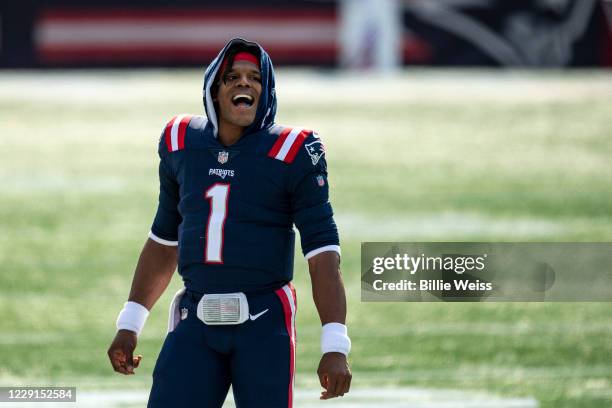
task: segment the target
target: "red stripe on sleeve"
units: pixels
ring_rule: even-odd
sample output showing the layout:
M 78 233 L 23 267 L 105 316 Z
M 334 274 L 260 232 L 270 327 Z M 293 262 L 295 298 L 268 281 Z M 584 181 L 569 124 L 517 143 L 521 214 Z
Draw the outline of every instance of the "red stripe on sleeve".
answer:
M 284 143 L 292 129 L 288 127 L 283 129 L 283 130 L 280 134 L 277 140 L 271 149 L 268 154 L 268 157 L 275 158 L 275 157 L 278 153 L 282 147 Z
M 167 124 L 164 133 L 165 140 L 167 148 L 169 152 L 172 152 L 171 137 L 171 129 L 175 120 L 178 116 L 174 116 Z
M 192 117 L 191 115 L 186 115 L 188 116 L 183 117 L 179 124 L 178 133 L 178 150 L 180 150 L 184 149 L 184 145 L 186 132 L 187 127 Z
M 300 148 L 308 136 L 313 131 L 307 130 L 303 130 L 298 135 L 295 140 L 287 154 L 284 160 L 287 163 L 292 163 L 296 156 Z

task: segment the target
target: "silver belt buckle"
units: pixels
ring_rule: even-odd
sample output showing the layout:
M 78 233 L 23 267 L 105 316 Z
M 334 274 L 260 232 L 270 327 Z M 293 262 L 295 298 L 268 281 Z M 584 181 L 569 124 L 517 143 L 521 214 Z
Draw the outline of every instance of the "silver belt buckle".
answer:
M 244 293 L 215 294 L 207 294 L 203 295 L 198 304 L 197 309 L 197 317 L 207 325 L 235 325 L 244 323 L 249 317 L 248 301 Z

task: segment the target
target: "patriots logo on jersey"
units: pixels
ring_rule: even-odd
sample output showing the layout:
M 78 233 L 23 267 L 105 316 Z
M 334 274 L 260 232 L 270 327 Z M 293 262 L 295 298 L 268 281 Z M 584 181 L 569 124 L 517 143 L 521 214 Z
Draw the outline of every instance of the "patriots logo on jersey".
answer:
M 313 165 L 316 165 L 319 161 L 325 154 L 325 148 L 323 144 L 320 140 L 315 140 L 315 141 L 305 145 L 306 150 L 310 157 Z

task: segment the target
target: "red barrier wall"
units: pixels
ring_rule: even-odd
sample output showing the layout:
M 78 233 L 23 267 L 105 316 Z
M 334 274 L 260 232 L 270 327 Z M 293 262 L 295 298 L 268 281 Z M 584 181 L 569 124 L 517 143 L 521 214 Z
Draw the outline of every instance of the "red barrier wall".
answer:
M 34 38 L 35 49 L 39 59 L 44 64 L 83 64 L 93 62 L 98 63 L 145 64 L 149 63 L 180 64 L 208 63 L 228 40 L 237 36 L 262 43 L 276 63 L 335 64 L 337 52 L 337 18 L 334 10 L 290 9 L 285 10 L 276 8 L 272 10 L 256 8 L 226 11 L 197 9 L 171 10 L 167 9 L 77 10 L 44 10 L 36 20 Z

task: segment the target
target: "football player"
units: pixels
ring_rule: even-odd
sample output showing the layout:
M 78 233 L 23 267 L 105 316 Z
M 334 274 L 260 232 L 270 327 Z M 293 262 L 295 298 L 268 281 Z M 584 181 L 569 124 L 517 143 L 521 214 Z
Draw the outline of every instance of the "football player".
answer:
M 166 288 L 177 266 L 184 283 L 171 304 L 167 335 L 155 366 L 148 407 L 221 407 L 231 384 L 237 408 L 285 408 L 293 406 L 296 337 L 295 320 L 297 305 L 295 289 L 292 285 L 294 253 L 294 223 L 300 232 L 302 251 L 309 265 L 313 296 L 322 323 L 321 356 L 318 373 L 322 388 L 321 399 L 335 398 L 349 391 L 351 374 L 347 359 L 351 344 L 345 327 L 346 307 L 345 292 L 339 267 L 340 255 L 339 238 L 328 196 L 328 183 L 324 144 L 313 130 L 275 124 L 276 102 L 274 69 L 268 54 L 256 43 L 235 39 L 227 44 L 207 69 L 204 78 L 204 102 L 206 116 L 178 115 L 169 121 L 162 133 L 159 145 L 159 168 L 160 188 L 158 210 L 136 268 L 129 297 L 117 320 L 117 333 L 107 353 L 114 370 L 123 374 L 133 374 L 142 356 L 134 356 L 137 340 L 151 309 Z

